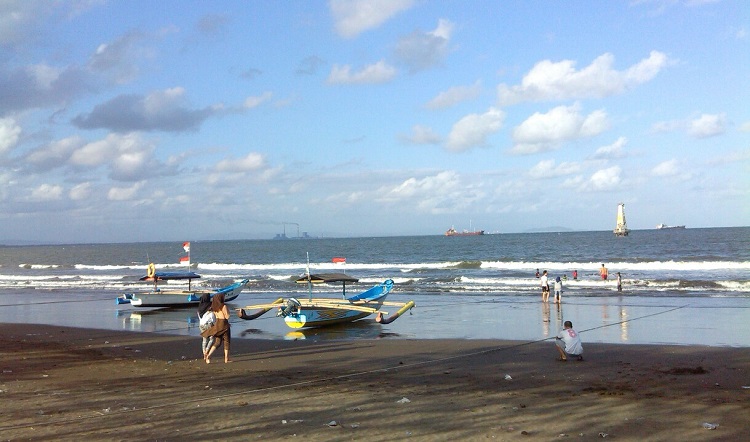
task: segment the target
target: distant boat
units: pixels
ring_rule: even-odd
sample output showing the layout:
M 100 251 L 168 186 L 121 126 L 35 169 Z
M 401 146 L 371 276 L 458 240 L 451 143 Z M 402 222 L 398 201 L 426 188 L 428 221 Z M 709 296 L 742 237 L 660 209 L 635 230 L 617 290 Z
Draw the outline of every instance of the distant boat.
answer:
M 624 203 L 618 204 L 616 226 L 613 232 L 616 236 L 628 236 L 629 230 L 627 227 L 624 211 Z
M 454 229 L 456 228 L 452 227 L 445 232 L 445 236 L 471 236 L 484 235 L 486 231 L 482 230 L 472 231 L 464 230 L 460 232 Z
M 685 229 L 686 227 L 685 225 L 671 226 L 661 223 L 662 224 L 658 224 L 656 227 L 657 230 L 670 229 Z

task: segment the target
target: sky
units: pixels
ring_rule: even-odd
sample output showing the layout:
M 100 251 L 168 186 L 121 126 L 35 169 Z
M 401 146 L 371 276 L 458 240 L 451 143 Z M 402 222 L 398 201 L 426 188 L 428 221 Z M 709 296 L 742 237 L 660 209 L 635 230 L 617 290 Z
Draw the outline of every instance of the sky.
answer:
M 331 237 L 439 235 L 451 227 L 498 233 L 528 232 L 540 229 L 613 230 L 618 203 L 624 203 L 630 229 L 652 229 L 659 223 L 697 227 L 750 226 L 750 5 L 743 0 L 525 1 L 442 0 L 212 1 L 0 0 L 0 242 L 82 243 L 271 238 L 278 233 Z

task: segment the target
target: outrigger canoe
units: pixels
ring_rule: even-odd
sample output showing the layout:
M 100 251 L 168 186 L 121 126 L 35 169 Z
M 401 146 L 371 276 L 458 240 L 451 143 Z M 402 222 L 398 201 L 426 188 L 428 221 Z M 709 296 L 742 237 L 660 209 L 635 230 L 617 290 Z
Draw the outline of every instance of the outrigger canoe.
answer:
M 386 298 L 393 288 L 394 283 L 390 278 L 363 292 L 352 296 L 346 297 L 346 283 L 355 283 L 359 280 L 342 273 L 331 273 L 329 274 L 308 274 L 295 281 L 301 284 L 308 284 L 310 296 L 307 300 L 291 297 L 286 299 L 280 298 L 271 303 L 265 304 L 251 305 L 238 310 L 238 316 L 243 319 L 248 320 L 256 319 L 272 309 L 277 308 L 277 316 L 282 316 L 285 322 L 290 328 L 297 329 L 309 327 L 318 327 L 355 321 L 376 313 L 376 322 L 386 324 L 392 322 L 415 305 L 412 300 L 406 303 L 386 302 Z M 312 284 L 323 284 L 342 283 L 342 299 L 328 298 L 312 298 Z M 398 307 L 398 311 L 387 317 L 379 309 L 384 306 Z
M 202 277 L 195 272 L 154 272 L 149 269 L 149 275 L 140 278 L 141 281 L 149 281 L 154 283 L 154 289 L 144 292 L 124 294 L 115 299 L 117 304 L 129 304 L 135 307 L 181 307 L 197 305 L 203 293 L 207 293 L 212 297 L 219 293 L 224 293 L 226 302 L 236 299 L 249 282 L 248 278 L 217 289 L 201 289 L 195 290 L 191 289 L 191 281 Z M 175 280 L 188 280 L 188 290 L 170 289 L 162 290 L 156 284 L 161 281 L 172 281 Z

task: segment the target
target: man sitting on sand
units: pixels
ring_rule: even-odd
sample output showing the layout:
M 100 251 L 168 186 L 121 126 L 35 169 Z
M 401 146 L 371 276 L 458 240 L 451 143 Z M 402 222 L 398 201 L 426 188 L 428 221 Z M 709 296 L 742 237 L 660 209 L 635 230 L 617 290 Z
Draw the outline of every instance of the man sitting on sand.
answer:
M 568 356 L 575 357 L 578 361 L 582 361 L 583 359 L 582 355 L 583 351 L 581 340 L 577 333 L 572 327 L 572 321 L 564 321 L 564 328 L 556 337 L 556 347 L 560 355 L 559 361 L 567 361 Z

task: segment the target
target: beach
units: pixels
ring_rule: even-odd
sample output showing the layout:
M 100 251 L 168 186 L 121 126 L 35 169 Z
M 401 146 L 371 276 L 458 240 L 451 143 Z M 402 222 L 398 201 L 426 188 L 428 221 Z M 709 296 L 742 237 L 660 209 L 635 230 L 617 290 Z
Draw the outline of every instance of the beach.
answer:
M 618 440 L 750 440 L 750 348 L 585 343 L 585 361 L 557 362 L 553 340 L 527 341 L 440 339 L 366 339 L 335 341 L 233 339 L 231 364 L 224 364 L 219 356 L 208 366 L 200 357 L 200 339 L 193 336 L 76 328 L 28 324 L 3 324 L 0 340 L 2 375 L 0 386 L 3 409 L 0 431 L 3 440 L 295 440 L 532 440 L 612 438 Z

